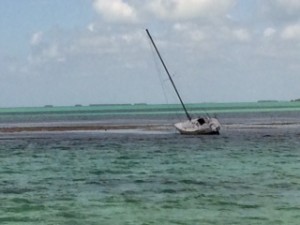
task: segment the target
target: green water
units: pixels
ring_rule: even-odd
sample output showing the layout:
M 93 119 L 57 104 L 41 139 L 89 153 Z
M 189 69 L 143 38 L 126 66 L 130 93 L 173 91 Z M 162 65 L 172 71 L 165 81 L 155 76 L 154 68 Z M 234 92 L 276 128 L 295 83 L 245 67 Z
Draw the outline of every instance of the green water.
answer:
M 161 113 L 165 112 L 168 113 L 182 111 L 181 105 L 177 104 L 158 104 L 154 105 L 140 104 L 125 104 L 123 105 L 107 105 L 85 106 L 76 107 L 72 106 L 66 107 L 67 106 L 44 107 L 30 107 L 8 108 L 0 108 L 0 114 L 14 114 L 21 113 L 26 114 L 51 113 L 104 113 L 102 114 L 109 113 L 123 114 L 130 113 L 143 113 L 148 114 L 160 112 Z M 269 111 L 289 111 L 300 110 L 300 102 L 264 102 L 260 103 L 255 102 L 251 103 L 211 103 L 191 104 L 187 104 L 188 110 L 195 112 L 208 112 L 213 113 L 236 112 Z
M 101 105 L 97 106 L 65 107 L 38 107 L 16 108 L 0 108 L 0 127 L 9 123 L 32 123 L 41 122 L 45 123 L 52 122 L 63 122 L 96 121 L 100 122 L 107 121 L 110 123 L 118 123 L 127 122 L 132 123 L 132 120 L 137 119 L 141 120 L 158 119 L 159 121 L 164 120 L 168 123 L 172 124 L 176 121 L 185 119 L 185 115 L 182 109 L 181 105 L 176 104 L 162 105 L 139 105 L 141 104 L 131 105 L 127 104 L 125 105 Z M 248 114 L 254 113 L 269 114 L 269 117 L 273 117 L 273 113 L 281 112 L 284 113 L 290 112 L 294 113 L 294 117 L 298 117 L 298 111 L 300 111 L 300 102 L 265 102 L 261 103 L 213 103 L 187 104 L 187 109 L 192 116 L 207 115 L 207 114 L 216 115 L 224 121 L 229 117 L 241 117 L 238 115 L 244 113 L 245 118 L 254 116 Z
M 224 126 L 219 136 L 181 136 L 174 131 L 162 132 L 111 132 L 42 132 L 0 133 L 0 156 L 1 160 L 0 175 L 0 224 L 9 225 L 95 224 L 141 225 L 152 224 L 222 225 L 227 224 L 298 225 L 300 220 L 300 148 L 299 103 L 240 103 L 236 104 L 211 104 L 189 105 L 193 113 L 205 109 L 218 114 Z M 169 112 L 177 111 L 177 105 L 172 109 L 157 105 L 137 106 L 117 106 L 32 108 L 1 109 L 1 127 L 16 123 L 22 127 L 32 123 L 75 122 L 80 119 L 82 124 L 86 121 L 124 123 L 149 123 L 161 121 L 165 124 L 173 122 L 169 117 Z M 253 125 L 264 124 L 261 128 Z

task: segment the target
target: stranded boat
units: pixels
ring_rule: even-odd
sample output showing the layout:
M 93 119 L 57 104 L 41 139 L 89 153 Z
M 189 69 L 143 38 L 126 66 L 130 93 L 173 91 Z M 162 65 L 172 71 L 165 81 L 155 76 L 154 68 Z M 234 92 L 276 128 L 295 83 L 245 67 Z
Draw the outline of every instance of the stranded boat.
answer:
M 146 32 L 152 44 L 155 49 L 158 56 L 167 74 L 172 85 L 181 104 L 186 115 L 188 120 L 174 124 L 175 128 L 182 134 L 200 135 L 219 134 L 220 129 L 221 125 L 217 118 L 209 117 L 210 116 L 205 117 L 201 117 L 192 119 L 192 118 L 188 112 L 184 103 L 180 95 L 170 74 L 153 39 L 148 30 L 146 28 Z

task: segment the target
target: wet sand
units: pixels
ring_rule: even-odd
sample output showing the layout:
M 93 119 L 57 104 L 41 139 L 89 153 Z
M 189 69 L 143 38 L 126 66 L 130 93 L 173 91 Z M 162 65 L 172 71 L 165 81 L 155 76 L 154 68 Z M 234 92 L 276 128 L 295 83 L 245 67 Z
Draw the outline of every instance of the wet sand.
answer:
M 4 125 L 0 126 L 0 134 L 18 133 L 45 132 L 81 132 L 79 131 L 88 132 L 88 131 L 95 132 L 123 132 L 130 131 L 153 132 L 177 132 L 173 124 L 144 124 L 140 123 L 136 124 L 106 124 L 76 123 L 64 123 L 60 124 L 56 123 L 48 123 L 24 124 L 14 124 Z M 280 130 L 296 130 L 300 129 L 300 124 L 290 123 L 284 123 L 280 124 L 223 124 L 222 127 L 221 132 L 224 133 L 227 131 L 247 131 Z
M 30 132 L 47 132 L 70 131 L 101 131 L 134 130 L 157 131 L 165 131 L 173 129 L 172 125 L 149 124 L 122 124 L 118 125 L 106 124 L 105 125 L 101 124 L 91 125 L 92 124 L 72 125 L 65 125 L 67 124 L 59 125 L 52 125 L 46 124 L 48 125 L 39 124 L 27 126 L 18 124 L 19 125 L 13 125 L 0 127 L 0 133 L 7 133 Z

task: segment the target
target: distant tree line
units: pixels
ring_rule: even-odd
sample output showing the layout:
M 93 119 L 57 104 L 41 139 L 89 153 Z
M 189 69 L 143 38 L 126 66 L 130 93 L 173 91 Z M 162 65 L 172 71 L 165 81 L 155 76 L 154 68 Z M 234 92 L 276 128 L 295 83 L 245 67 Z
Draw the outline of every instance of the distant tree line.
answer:
M 300 102 L 300 99 L 294 99 L 296 100 L 291 100 L 291 102 Z

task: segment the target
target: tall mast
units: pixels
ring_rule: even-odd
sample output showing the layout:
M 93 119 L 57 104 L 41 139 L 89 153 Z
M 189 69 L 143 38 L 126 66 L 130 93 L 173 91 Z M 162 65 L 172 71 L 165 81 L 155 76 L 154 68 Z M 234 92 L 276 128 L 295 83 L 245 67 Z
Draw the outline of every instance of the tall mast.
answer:
M 147 28 L 146 31 L 156 51 L 157 55 L 158 55 L 161 62 L 168 76 L 175 91 L 180 101 L 183 108 L 188 119 L 191 120 L 191 117 L 188 112 L 180 96 L 178 91 L 172 78 L 163 60 L 157 47 L 148 30 Z

